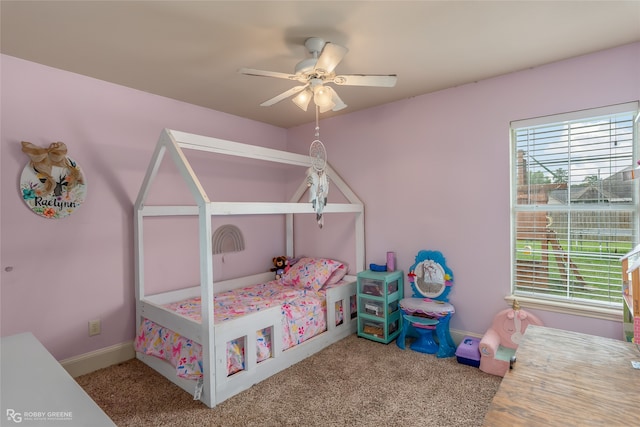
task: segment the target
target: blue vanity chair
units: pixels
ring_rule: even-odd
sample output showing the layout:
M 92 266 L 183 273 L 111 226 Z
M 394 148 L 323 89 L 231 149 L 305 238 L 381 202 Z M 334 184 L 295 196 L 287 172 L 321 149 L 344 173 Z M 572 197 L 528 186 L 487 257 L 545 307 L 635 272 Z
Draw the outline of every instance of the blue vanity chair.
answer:
M 456 348 L 450 333 L 449 327 L 450 319 L 455 310 L 454 306 L 448 302 L 448 295 L 453 284 L 453 272 L 446 266 L 446 261 L 441 252 L 422 250 L 417 255 L 408 275 L 409 281 L 413 291 L 413 297 L 402 299 L 399 304 L 403 314 L 401 330 L 396 342 L 399 347 L 404 350 L 406 337 L 417 337 L 410 347 L 414 351 L 432 354 L 436 354 L 438 358 L 451 357 L 455 354 Z

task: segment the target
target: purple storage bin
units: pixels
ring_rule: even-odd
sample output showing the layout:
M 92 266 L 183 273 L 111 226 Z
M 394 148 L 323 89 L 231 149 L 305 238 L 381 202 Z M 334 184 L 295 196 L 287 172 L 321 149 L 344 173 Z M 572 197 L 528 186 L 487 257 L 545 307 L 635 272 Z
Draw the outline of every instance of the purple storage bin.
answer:
M 479 367 L 480 363 L 480 358 L 479 345 L 480 339 L 473 337 L 465 336 L 458 347 L 456 351 L 457 361 L 462 364 L 471 365 L 469 366 Z

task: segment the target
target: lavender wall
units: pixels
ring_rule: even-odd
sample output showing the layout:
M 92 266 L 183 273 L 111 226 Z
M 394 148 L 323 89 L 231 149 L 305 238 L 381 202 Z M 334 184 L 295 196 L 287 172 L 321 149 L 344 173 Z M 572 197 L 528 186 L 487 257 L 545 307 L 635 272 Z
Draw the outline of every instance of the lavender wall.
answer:
M 32 330 L 58 360 L 133 339 L 134 320 L 132 207 L 158 136 L 164 127 L 305 153 L 314 133 L 312 125 L 284 130 L 6 56 L 1 56 L 1 222 L 1 336 Z M 366 204 L 367 262 L 384 262 L 385 251 L 396 250 L 399 268 L 407 269 L 419 249 L 442 249 L 455 274 L 456 286 L 450 296 L 457 309 L 452 328 L 482 334 L 496 312 L 505 306 L 503 298 L 509 291 L 509 121 L 640 99 L 640 42 L 610 50 L 329 119 L 321 122 L 321 134 L 332 164 Z M 88 178 L 87 202 L 71 216 L 61 220 L 48 220 L 31 213 L 18 195 L 18 178 L 27 161 L 18 144 L 24 139 L 42 147 L 58 140 L 65 142 Z M 284 171 L 239 163 L 216 163 L 213 171 L 207 163 L 194 158 L 195 167 L 212 185 L 220 198 L 242 194 L 259 194 L 267 200 L 287 198 L 287 190 L 278 184 Z M 240 273 L 265 271 L 264 255 L 283 253 L 282 223 L 243 222 L 239 225 L 249 236 L 247 252 L 214 259 L 217 277 L 232 277 Z M 323 231 L 309 223 L 308 231 L 297 236 L 298 253 L 333 255 L 351 262 L 350 218 L 326 218 Z M 150 224 L 176 243 L 170 255 L 157 253 L 152 271 L 166 283 L 183 276 L 179 267 L 196 261 L 179 249 L 195 229 L 192 223 L 179 223 L 166 230 L 164 225 Z M 618 338 L 622 327 L 618 323 L 538 311 L 546 325 Z M 159 199 L 179 188 L 176 172 L 164 167 L 162 188 L 152 194 Z M 87 320 L 103 319 L 103 334 L 88 338 Z M 147 242 L 152 253 L 161 245 Z
M 407 269 L 420 249 L 442 250 L 455 274 L 456 284 L 450 295 L 457 311 L 451 322 L 452 328 L 482 334 L 490 324 L 494 314 L 505 307 L 504 297 L 510 289 L 509 121 L 626 102 L 640 99 L 640 42 L 618 48 L 462 86 L 322 121 L 320 133 L 331 163 L 353 187 L 366 206 L 366 262 L 383 263 L 388 250 L 396 251 L 398 268 Z M 540 311 L 535 312 L 549 326 L 617 338 L 622 338 L 620 323 Z M 288 131 L 289 150 L 304 152 L 313 134 L 313 126 L 302 126 Z M 341 246 L 327 247 L 327 252 L 340 252 Z
M 3 55 L 1 59 L 2 74 L 1 161 L 1 336 L 32 331 L 58 360 L 134 339 L 134 310 L 133 205 L 160 132 L 165 127 L 242 142 L 255 143 L 279 149 L 286 149 L 286 130 L 213 111 Z M 87 197 L 85 203 L 70 216 L 59 220 L 46 219 L 31 212 L 22 200 L 18 191 L 19 177 L 28 159 L 19 146 L 23 140 L 45 147 L 56 140 L 66 142 L 70 156 L 79 163 L 87 179 Z M 282 170 L 251 168 L 239 161 L 206 165 L 196 159 L 194 166 L 206 181 L 222 175 L 211 196 L 235 198 L 237 194 L 261 194 L 266 199 L 283 200 L 286 191 L 277 177 L 286 175 Z M 247 252 L 227 255 L 223 264 L 220 256 L 213 258 L 217 277 L 233 277 L 243 272 L 254 273 L 268 270 L 270 257 L 264 255 L 284 253 L 283 222 L 249 222 L 239 219 L 246 240 Z M 183 276 L 186 267 L 192 284 L 198 283 L 196 228 L 182 221 L 176 226 L 149 224 L 149 228 L 160 227 L 158 235 L 174 243 L 175 250 L 165 254 L 156 253 L 150 262 L 158 267 L 149 270 L 153 280 L 163 278 L 165 284 Z M 157 199 L 172 193 L 185 194 L 175 170 L 164 166 L 160 187 L 151 195 Z M 102 334 L 88 338 L 88 320 L 102 318 Z M 158 250 L 157 239 L 147 242 L 150 253 Z M 265 230 L 273 230 L 277 237 L 269 237 Z M 260 178 L 243 180 L 242 174 Z M 255 260 L 251 266 L 241 256 Z

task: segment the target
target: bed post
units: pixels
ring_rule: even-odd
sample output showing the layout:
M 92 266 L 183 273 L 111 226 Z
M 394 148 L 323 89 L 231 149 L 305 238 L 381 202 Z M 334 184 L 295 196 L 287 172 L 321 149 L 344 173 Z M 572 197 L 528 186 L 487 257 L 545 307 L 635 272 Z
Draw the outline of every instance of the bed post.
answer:
M 144 224 L 144 217 L 143 210 L 145 201 L 150 188 L 150 184 L 153 180 L 157 173 L 166 151 L 165 142 L 170 140 L 167 129 L 163 129 L 149 164 L 138 195 L 134 204 L 134 252 L 135 284 L 136 312 L 136 334 L 139 329 L 142 320 L 141 311 L 141 302 L 145 297 L 144 262 L 144 245 L 143 238 L 144 232 L 143 228 Z
M 356 252 L 356 272 L 360 272 L 365 270 L 365 242 L 364 235 L 365 237 L 364 216 L 364 205 L 361 212 L 356 214 L 356 228 L 355 232 Z
M 285 224 L 286 232 L 286 256 L 291 258 L 294 257 L 294 218 L 293 214 L 285 214 L 286 221 L 285 219 L 286 226 Z
M 207 406 L 212 407 L 216 405 L 215 387 L 216 383 L 215 377 L 217 373 L 215 370 L 215 340 L 213 336 L 214 326 L 214 311 L 213 302 L 214 298 L 213 285 L 213 274 L 212 241 L 211 206 L 208 202 L 199 207 L 200 250 L 201 304 L 201 317 L 203 360 L 203 393 L 201 399 Z
M 144 218 L 141 210 L 136 207 L 134 210 L 134 254 L 135 269 L 136 273 L 135 280 L 136 317 L 136 335 L 138 332 L 142 322 L 141 309 L 141 300 L 145 297 L 144 276 L 144 260 L 143 249 L 144 245 L 143 238 L 143 220 Z

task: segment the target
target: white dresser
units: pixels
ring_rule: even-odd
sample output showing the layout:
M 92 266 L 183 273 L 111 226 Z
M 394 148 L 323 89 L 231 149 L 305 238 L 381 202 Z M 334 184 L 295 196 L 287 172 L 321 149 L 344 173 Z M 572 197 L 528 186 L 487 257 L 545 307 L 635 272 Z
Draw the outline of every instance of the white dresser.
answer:
M 1 382 L 0 395 L 1 415 L 0 426 L 62 426 L 71 427 L 80 426 L 85 427 L 116 426 L 113 422 L 31 333 L 24 333 L 0 338 L 0 378 Z

